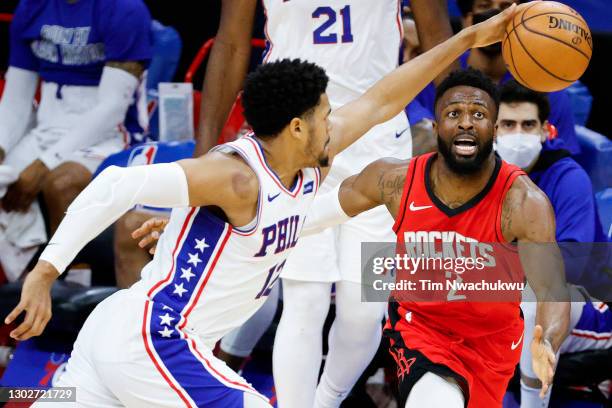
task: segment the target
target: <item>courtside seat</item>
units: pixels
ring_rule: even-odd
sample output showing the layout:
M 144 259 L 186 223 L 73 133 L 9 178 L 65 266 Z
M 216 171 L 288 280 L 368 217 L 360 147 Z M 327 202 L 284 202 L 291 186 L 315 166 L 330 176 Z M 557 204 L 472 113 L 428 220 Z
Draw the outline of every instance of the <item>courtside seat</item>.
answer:
M 41 338 L 41 344 L 48 342 L 52 344 L 60 341 L 71 345 L 86 319 L 97 304 L 118 290 L 116 287 L 87 287 L 74 283 L 59 280 L 54 284 L 51 292 L 52 300 L 52 318 Z M 0 287 L 0 315 L 5 316 L 18 304 L 20 297 L 22 282 L 13 282 Z M 23 319 L 23 315 L 18 320 L 19 322 Z
M 612 182 L 612 141 L 608 139 L 603 135 L 582 126 L 576 126 L 576 133 L 581 149 L 581 153 L 575 157 L 579 163 L 587 172 L 593 184 L 594 191 L 600 191 L 610 187 Z

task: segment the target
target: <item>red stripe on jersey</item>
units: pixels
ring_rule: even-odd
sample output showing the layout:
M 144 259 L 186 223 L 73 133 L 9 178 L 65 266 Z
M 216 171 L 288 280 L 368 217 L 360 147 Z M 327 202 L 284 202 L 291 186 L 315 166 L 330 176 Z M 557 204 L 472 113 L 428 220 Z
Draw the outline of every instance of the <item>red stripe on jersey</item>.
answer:
M 176 387 L 171 380 L 166 374 L 158 362 L 151 349 L 151 347 L 148 341 L 147 330 L 146 332 L 149 309 L 149 304 L 152 302 L 146 299 L 145 303 L 144 314 L 143 318 L 142 331 L 141 331 L 146 351 L 152 361 L 159 372 L 168 384 L 179 396 L 183 401 L 188 408 L 192 405 L 179 388 Z
M 160 281 L 151 288 L 147 294 L 148 297 L 152 297 L 153 292 L 163 284 L 167 283 L 171 277 L 174 270 L 176 257 L 176 253 L 179 247 L 179 246 L 188 224 L 196 209 L 196 207 L 192 207 L 187 216 L 184 222 L 179 234 L 174 248 L 172 254 L 172 263 L 169 271 L 166 277 Z

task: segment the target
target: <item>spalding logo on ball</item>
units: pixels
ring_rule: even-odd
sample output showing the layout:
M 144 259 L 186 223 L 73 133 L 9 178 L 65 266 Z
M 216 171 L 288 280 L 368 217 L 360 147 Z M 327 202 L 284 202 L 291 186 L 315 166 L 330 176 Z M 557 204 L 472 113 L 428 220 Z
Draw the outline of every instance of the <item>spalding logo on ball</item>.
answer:
M 554 1 L 534 1 L 519 6 L 512 21 L 508 24 L 502 47 L 504 61 L 509 70 L 520 83 L 534 90 L 542 92 L 553 92 L 567 87 L 580 78 L 588 66 L 592 55 L 593 43 L 591 33 L 587 24 L 580 14 L 568 6 Z

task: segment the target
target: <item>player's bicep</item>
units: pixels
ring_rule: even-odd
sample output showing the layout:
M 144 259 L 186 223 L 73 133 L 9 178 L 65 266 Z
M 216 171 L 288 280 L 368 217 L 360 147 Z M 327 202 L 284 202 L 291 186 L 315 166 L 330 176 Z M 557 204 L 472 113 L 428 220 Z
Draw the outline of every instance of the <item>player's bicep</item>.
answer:
M 384 158 L 376 161 L 365 167 L 360 173 L 345 180 L 340 187 L 339 194 L 340 203 L 347 215 L 354 216 L 360 213 L 376 207 L 380 205 L 386 205 L 389 210 L 393 211 L 402 193 L 402 189 L 405 178 L 405 167 L 406 163 L 396 159 Z
M 540 301 L 564 300 L 567 293 L 563 259 L 555 238 L 555 223 L 554 210 L 545 194 L 529 181 L 523 180 L 524 190 L 521 201 L 512 215 L 511 225 L 516 236 L 521 263 L 527 279 Z
M 190 206 L 217 206 L 225 210 L 240 206 L 245 203 L 257 202 L 259 186 L 255 175 L 250 168 L 232 156 L 220 153 L 211 153 L 198 158 L 181 160 L 177 163 L 183 168 L 187 180 Z

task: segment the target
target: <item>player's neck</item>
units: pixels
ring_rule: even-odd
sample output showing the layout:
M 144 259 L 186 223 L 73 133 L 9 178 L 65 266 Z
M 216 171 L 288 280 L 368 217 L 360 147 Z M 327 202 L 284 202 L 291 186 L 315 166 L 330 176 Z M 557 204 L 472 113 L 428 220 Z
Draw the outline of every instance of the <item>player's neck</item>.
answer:
M 279 135 L 273 138 L 256 138 L 262 148 L 265 156 L 265 160 L 268 166 L 274 171 L 281 181 L 284 186 L 289 189 L 292 185 L 299 171 L 302 168 L 301 157 L 295 157 L 295 149 L 291 149 L 287 144 L 287 139 Z
M 492 176 L 495 168 L 495 157 L 492 153 L 480 170 L 474 173 L 466 174 L 460 174 L 452 170 L 447 164 L 440 154 L 432 164 L 430 176 L 430 182 L 434 195 L 449 207 L 454 208 L 458 207 L 471 199 L 483 190 Z
M 501 54 L 491 57 L 477 49 L 472 49 L 468 58 L 468 65 L 473 68 L 478 69 L 491 78 L 495 83 L 499 83 L 507 73 L 507 69 L 504 62 Z

